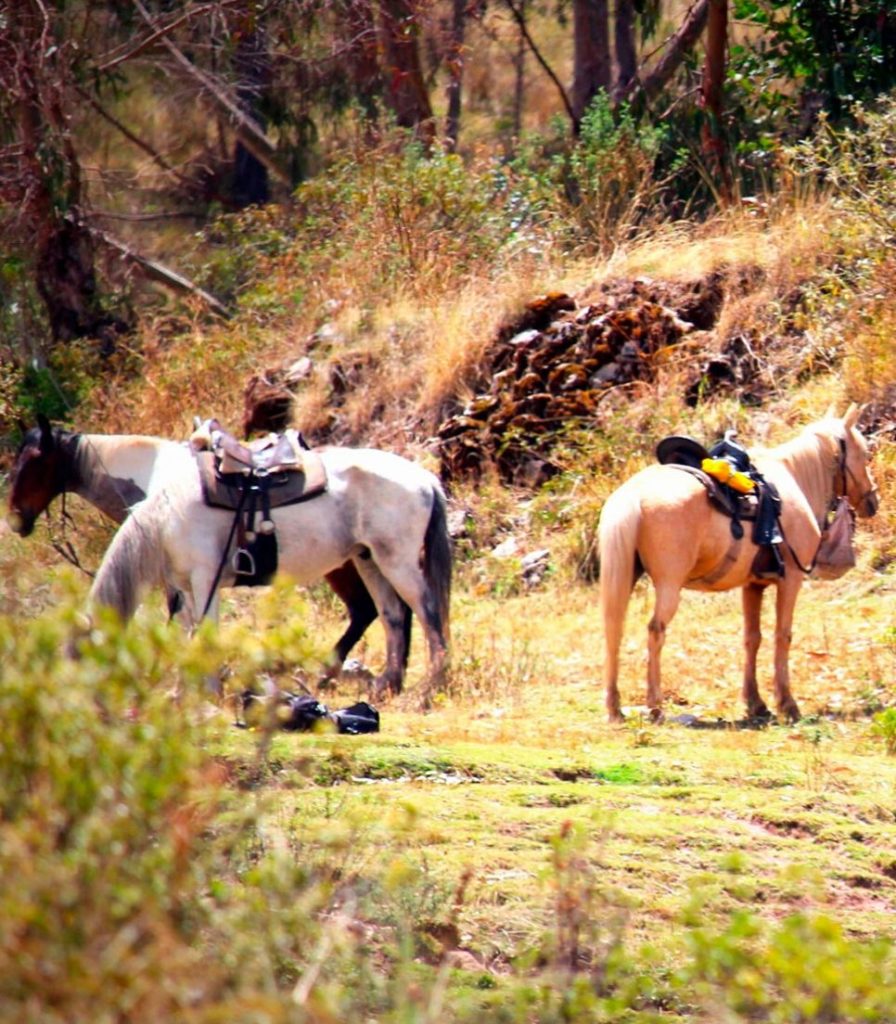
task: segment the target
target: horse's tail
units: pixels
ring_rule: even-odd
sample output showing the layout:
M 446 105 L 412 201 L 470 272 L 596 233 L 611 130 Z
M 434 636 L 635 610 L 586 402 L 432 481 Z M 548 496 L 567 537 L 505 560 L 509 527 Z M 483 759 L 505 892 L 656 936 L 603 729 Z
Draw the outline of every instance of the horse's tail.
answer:
M 640 520 L 640 503 L 636 491 L 623 487 L 612 494 L 603 506 L 598 531 L 600 566 L 600 597 L 603 615 L 605 654 L 604 672 L 608 691 L 608 704 L 613 701 L 616 690 L 618 671 L 618 656 L 629 598 L 640 571 L 637 549 L 637 537 Z M 611 714 L 618 715 L 618 694 L 615 708 L 611 708 Z
M 159 523 L 156 517 L 142 514 L 144 510 L 138 506 L 118 530 L 104 556 L 91 587 L 89 598 L 91 605 L 112 607 L 125 622 L 133 616 L 139 604 L 143 590 L 150 585 L 163 582 L 165 577 L 163 547 L 159 533 Z
M 452 546 L 448 528 L 445 496 L 440 486 L 436 483 L 433 488 L 433 505 L 424 538 L 423 551 L 423 572 L 435 604 L 432 610 L 435 620 L 433 624 L 447 642 L 449 631 L 450 601 L 452 571 Z

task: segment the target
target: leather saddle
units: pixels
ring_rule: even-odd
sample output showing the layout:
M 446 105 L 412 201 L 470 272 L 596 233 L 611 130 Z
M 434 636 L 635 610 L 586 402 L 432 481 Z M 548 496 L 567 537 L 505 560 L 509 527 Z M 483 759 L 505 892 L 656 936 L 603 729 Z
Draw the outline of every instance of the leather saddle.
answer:
M 326 471 L 318 453 L 310 450 L 299 431 L 291 430 L 243 443 L 225 430 L 216 419 L 209 419 L 197 425 L 190 439 L 190 446 L 198 465 L 205 501 L 210 506 L 234 510 L 245 507 L 247 489 L 263 494 L 265 510 L 312 499 L 327 490 Z
M 779 548 L 784 539 L 780 527 L 781 499 L 776 487 L 764 478 L 752 463 L 746 450 L 734 440 L 733 431 L 727 431 L 723 439 L 708 450 L 696 439 L 683 435 L 671 435 L 661 440 L 656 447 L 656 457 L 661 464 L 673 466 L 691 474 L 704 486 L 711 504 L 730 519 L 732 537 L 738 542 L 744 535 L 743 521 L 753 522 L 751 540 L 762 549 L 754 564 L 754 574 L 765 579 L 784 576 L 784 563 Z M 748 477 L 756 486 L 748 493 L 743 493 L 724 483 L 704 470 L 704 465 L 722 459 L 739 473 Z

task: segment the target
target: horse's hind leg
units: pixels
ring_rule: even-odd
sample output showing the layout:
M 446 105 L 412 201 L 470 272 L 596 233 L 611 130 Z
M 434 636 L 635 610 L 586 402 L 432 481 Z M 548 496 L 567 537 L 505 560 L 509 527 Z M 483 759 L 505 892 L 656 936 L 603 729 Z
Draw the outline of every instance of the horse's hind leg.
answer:
M 381 574 L 402 600 L 408 605 L 421 622 L 427 642 L 429 662 L 429 686 L 435 689 L 443 684 L 447 662 L 447 623 L 443 619 L 437 596 L 429 585 L 417 562 L 397 558 L 385 550 L 373 550 L 374 566 L 368 561 L 358 560 L 357 564 L 364 580 L 376 600 L 376 593 L 370 580 Z M 395 626 L 400 625 L 396 618 Z
M 757 657 L 761 641 L 761 608 L 765 587 L 755 584 L 748 584 L 742 588 L 742 605 L 744 620 L 744 639 L 745 661 L 742 693 L 748 717 L 757 719 L 770 717 L 770 712 L 759 694 L 756 671 Z
M 408 655 L 407 642 L 407 630 L 408 608 L 391 584 L 369 557 L 359 557 L 353 563 L 376 606 L 386 634 L 386 667 L 375 683 L 376 696 L 381 696 L 387 689 L 396 695 L 401 692 Z
M 349 652 L 365 633 L 367 628 L 378 616 L 377 607 L 353 563 L 349 562 L 326 574 L 325 579 L 333 591 L 344 603 L 349 614 L 349 625 L 335 645 L 325 677 L 330 678 L 338 674 Z
M 801 582 L 792 574 L 777 585 L 774 663 L 774 682 L 777 708 L 779 713 L 791 721 L 797 721 L 800 717 L 800 712 L 797 704 L 791 693 L 789 682 L 789 655 L 792 637 L 792 625 L 795 605 Z
M 660 661 L 667 628 L 676 613 L 680 600 L 680 587 L 676 584 L 659 581 L 654 581 L 656 595 L 653 615 L 648 624 L 648 659 L 647 682 L 647 703 L 651 718 L 656 721 L 662 718 L 662 698 Z

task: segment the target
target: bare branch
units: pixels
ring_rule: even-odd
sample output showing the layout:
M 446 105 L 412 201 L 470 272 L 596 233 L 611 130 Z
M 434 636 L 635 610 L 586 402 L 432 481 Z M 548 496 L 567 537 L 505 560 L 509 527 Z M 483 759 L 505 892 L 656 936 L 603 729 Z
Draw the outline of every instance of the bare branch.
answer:
M 147 276 L 178 292 L 192 294 L 201 298 L 213 311 L 226 318 L 230 316 L 228 309 L 216 297 L 165 265 L 147 257 L 100 229 L 89 227 L 91 235 L 108 247 L 114 250 L 126 260 L 140 267 Z
M 540 52 L 529 32 L 524 15 L 512 0 L 504 0 L 517 23 L 526 42 L 537 61 L 556 87 L 560 95 L 563 104 L 572 124 L 576 127 L 577 121 L 570 100 L 560 80 Z
M 106 72 L 129 60 L 143 52 L 185 22 L 215 10 L 244 3 L 246 0 L 216 0 L 216 2 L 202 5 L 189 10 L 162 26 L 158 27 L 142 40 L 116 56 L 111 57 L 95 68 L 99 72 Z
M 661 91 L 681 64 L 687 54 L 697 42 L 707 23 L 710 0 L 696 0 L 678 31 L 669 39 L 663 55 L 652 70 L 645 75 L 632 79 L 616 98 L 618 102 L 647 103 Z
M 157 151 L 131 131 L 102 105 L 88 92 L 79 86 L 75 86 L 76 92 L 102 117 L 106 120 L 129 141 L 144 152 L 161 168 L 172 175 L 182 183 L 186 183 L 186 179 Z
M 281 163 L 275 146 L 259 126 L 241 108 L 238 102 L 228 94 L 225 88 L 190 61 L 170 39 L 163 35 L 159 39 L 183 73 L 199 84 L 205 96 L 219 108 L 224 110 L 231 120 L 236 136 L 246 149 L 276 177 L 287 186 L 292 187 L 292 178 L 288 171 Z M 154 25 L 151 16 L 140 0 L 134 0 L 134 4 L 148 25 Z

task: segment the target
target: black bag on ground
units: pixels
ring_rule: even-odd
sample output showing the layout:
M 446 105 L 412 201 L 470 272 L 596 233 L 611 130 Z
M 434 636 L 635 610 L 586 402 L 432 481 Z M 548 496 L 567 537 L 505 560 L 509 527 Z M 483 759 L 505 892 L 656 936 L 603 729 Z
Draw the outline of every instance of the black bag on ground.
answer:
M 361 701 L 345 709 L 336 711 L 331 714 L 331 718 L 335 721 L 339 732 L 349 734 L 355 734 L 379 732 L 380 720 L 379 712 L 367 702 Z

